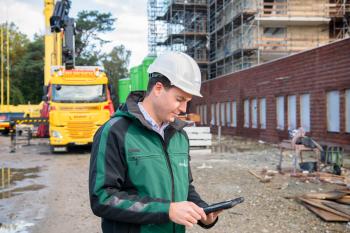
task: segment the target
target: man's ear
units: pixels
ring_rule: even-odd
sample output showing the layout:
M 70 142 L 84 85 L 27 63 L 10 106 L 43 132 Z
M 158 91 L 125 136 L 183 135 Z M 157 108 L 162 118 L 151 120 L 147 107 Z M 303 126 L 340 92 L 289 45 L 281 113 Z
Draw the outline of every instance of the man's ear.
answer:
M 164 87 L 162 83 L 160 82 L 158 82 L 154 85 L 153 90 L 155 95 L 158 96 L 159 96 L 164 89 Z

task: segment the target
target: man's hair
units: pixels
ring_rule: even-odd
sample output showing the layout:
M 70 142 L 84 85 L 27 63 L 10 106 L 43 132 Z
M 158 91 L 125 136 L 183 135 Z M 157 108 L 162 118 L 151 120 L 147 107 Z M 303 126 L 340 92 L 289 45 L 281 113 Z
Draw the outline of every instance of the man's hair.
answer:
M 166 90 L 170 89 L 170 88 L 174 87 L 171 83 L 169 79 L 163 75 L 158 73 L 153 73 L 149 75 L 149 80 L 146 95 L 150 95 L 149 94 L 152 90 L 156 83 L 158 82 L 162 83 L 162 84 Z

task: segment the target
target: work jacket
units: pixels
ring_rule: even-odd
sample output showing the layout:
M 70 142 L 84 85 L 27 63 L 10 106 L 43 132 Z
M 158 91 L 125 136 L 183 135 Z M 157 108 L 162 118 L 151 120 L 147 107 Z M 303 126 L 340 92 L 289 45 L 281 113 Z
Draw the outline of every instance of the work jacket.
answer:
M 129 95 L 126 104 L 114 114 L 114 116 L 99 129 L 94 138 L 90 163 L 89 183 L 90 201 L 94 214 L 102 218 L 102 228 L 104 233 L 185 233 L 185 227 L 171 222 L 168 215 L 170 202 L 191 201 L 202 207 L 208 206 L 200 197 L 191 184 L 192 180 L 189 163 L 189 140 L 183 129 L 185 122 L 178 120 L 168 125 L 164 132 L 164 139 L 147 123 L 136 104 L 143 99 L 144 92 L 137 92 Z

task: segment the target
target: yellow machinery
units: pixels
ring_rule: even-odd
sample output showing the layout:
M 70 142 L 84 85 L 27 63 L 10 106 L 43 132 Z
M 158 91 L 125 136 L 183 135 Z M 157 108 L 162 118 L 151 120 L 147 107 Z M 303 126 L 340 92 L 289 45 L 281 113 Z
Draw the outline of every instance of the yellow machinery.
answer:
M 10 123 L 11 119 L 28 118 L 36 118 L 40 117 L 40 111 L 42 108 L 42 104 L 37 105 L 33 105 L 29 104 L 27 105 L 4 105 L 0 113 L 0 130 L 3 134 L 7 134 L 10 130 Z
M 66 70 L 62 67 L 54 67 L 51 78 L 51 82 L 49 88 L 49 119 L 50 141 L 53 151 L 65 151 L 67 145 L 84 145 L 92 143 L 93 137 L 98 128 L 108 120 L 113 112 L 109 95 L 108 86 L 108 80 L 105 74 L 97 67 L 77 67 L 71 70 Z
M 49 117 L 49 127 L 47 128 L 43 125 L 39 127 L 38 134 L 43 137 L 49 132 L 50 144 L 53 152 L 57 152 L 66 151 L 68 145 L 86 145 L 92 143 L 93 137 L 98 128 L 110 118 L 110 116 L 114 111 L 111 99 L 108 79 L 102 69 L 98 67 L 84 67 L 75 66 L 74 57 L 74 21 L 68 15 L 71 1 L 65 0 L 54 2 L 54 0 L 45 0 L 45 10 L 44 10 L 46 26 L 45 45 L 45 89 L 46 91 L 41 117 Z M 62 58 L 63 60 L 65 66 L 62 66 Z

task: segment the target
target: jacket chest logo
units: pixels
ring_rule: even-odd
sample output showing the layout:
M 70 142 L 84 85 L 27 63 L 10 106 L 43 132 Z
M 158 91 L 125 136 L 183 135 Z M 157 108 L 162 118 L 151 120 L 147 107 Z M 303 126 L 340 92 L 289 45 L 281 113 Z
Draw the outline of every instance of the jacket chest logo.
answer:
M 184 158 L 183 162 L 179 162 L 178 166 L 179 165 L 181 167 L 186 167 L 184 168 L 188 167 L 188 164 L 186 160 Z

